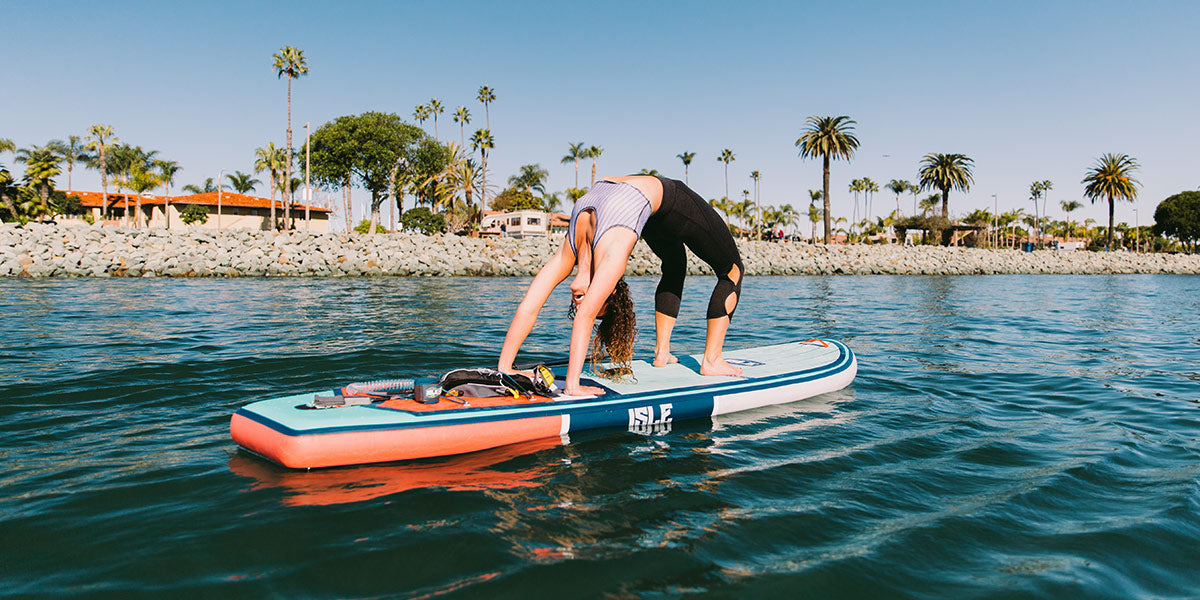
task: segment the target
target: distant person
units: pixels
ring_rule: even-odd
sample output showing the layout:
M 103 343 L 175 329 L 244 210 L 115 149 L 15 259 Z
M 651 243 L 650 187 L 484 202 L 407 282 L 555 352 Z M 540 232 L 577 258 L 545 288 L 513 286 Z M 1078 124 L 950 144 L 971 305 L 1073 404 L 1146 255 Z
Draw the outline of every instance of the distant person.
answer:
M 741 376 L 743 370 L 728 363 L 722 356 L 724 339 L 740 295 L 744 270 L 737 247 L 726 223 L 706 201 L 680 181 L 655 176 L 637 175 L 599 179 L 589 192 L 575 203 L 564 242 L 534 278 L 509 327 L 498 363 L 498 370 L 512 373 L 515 357 L 551 292 L 578 267 L 578 272 L 570 287 L 573 296 L 569 314 L 573 319 L 565 388 L 569 395 L 602 394 L 601 388 L 579 384 L 584 361 L 590 346 L 593 363 L 598 361 L 602 345 L 613 363 L 627 367 L 631 361 L 636 324 L 629 289 L 622 276 L 640 234 L 662 262 L 662 275 L 655 295 L 655 367 L 678 362 L 670 350 L 670 337 L 679 311 L 687 264 L 685 247 L 712 267 L 718 279 L 708 305 L 705 349 L 699 372 L 705 375 Z M 598 316 L 602 319 L 593 343 L 592 330 Z
M 507 229 L 506 222 L 502 221 L 500 225 L 500 237 L 504 238 L 506 235 Z

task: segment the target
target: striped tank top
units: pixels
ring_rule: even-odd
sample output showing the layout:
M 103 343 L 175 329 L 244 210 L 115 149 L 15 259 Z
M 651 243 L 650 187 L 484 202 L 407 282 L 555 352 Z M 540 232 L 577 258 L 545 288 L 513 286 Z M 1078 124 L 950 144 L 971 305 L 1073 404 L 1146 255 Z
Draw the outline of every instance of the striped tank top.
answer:
M 576 245 L 576 226 L 580 213 L 589 209 L 594 211 L 596 222 L 595 232 L 591 245 L 593 249 L 601 237 L 611 228 L 619 226 L 629 228 L 640 237 L 646 222 L 652 211 L 651 203 L 640 190 L 629 184 L 602 180 L 596 182 L 592 189 L 575 203 L 570 219 L 567 236 L 573 252 L 578 253 Z

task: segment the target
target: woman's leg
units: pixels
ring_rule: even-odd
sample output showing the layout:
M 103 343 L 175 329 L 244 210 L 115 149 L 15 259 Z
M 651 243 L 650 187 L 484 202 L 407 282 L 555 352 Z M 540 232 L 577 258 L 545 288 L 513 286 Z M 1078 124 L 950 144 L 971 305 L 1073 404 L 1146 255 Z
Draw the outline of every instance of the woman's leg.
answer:
M 683 243 L 677 238 L 656 235 L 652 231 L 643 238 L 662 263 L 662 275 L 656 289 L 655 302 L 655 324 L 656 338 L 654 366 L 660 367 L 679 360 L 670 353 L 670 340 L 674 325 L 680 308 L 682 291 L 687 269 L 686 254 Z
M 704 357 L 701 363 L 701 375 L 727 375 L 738 376 L 742 374 L 743 370 L 728 363 L 723 359 L 723 343 L 740 296 L 743 268 L 739 259 L 726 274 L 719 277 L 711 297 L 707 317 L 707 327 Z

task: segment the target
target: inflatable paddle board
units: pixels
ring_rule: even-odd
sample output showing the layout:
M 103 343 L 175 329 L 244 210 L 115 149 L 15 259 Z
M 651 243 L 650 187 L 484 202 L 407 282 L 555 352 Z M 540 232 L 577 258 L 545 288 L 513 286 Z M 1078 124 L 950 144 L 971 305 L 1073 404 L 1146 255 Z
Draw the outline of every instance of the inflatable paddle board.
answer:
M 353 384 L 330 393 L 304 394 L 254 402 L 236 411 L 231 420 L 231 436 L 240 447 L 286 467 L 302 469 L 394 461 L 466 453 L 532 440 L 562 436 L 570 432 L 605 427 L 623 427 L 642 434 L 669 432 L 674 421 L 729 413 L 795 401 L 844 388 L 852 382 L 858 369 L 854 353 L 841 342 L 817 339 L 725 352 L 727 361 L 743 369 L 743 377 L 701 376 L 698 356 L 682 356 L 679 363 L 656 368 L 646 361 L 633 361 L 632 374 L 615 380 L 590 376 L 586 368 L 582 383 L 606 389 L 602 396 L 573 396 L 536 393 L 475 397 L 461 393 L 426 392 L 420 385 L 401 394 L 369 394 L 372 384 Z M 560 381 L 566 366 L 554 370 Z M 364 396 L 355 390 L 369 390 Z

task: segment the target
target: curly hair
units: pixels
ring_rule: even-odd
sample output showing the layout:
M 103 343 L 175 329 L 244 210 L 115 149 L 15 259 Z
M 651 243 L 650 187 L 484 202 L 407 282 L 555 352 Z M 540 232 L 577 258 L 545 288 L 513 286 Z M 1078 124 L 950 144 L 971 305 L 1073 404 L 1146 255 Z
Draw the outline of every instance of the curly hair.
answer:
M 636 317 L 629 287 L 623 278 L 618 281 L 606 302 L 605 314 L 601 318 L 595 334 L 592 339 L 590 354 L 591 369 L 595 374 L 605 377 L 614 378 L 633 375 L 631 365 L 635 340 L 637 334 Z M 614 367 L 602 370 L 597 364 L 604 359 L 603 349 Z M 568 310 L 568 317 L 573 318 L 576 311 L 573 301 Z

